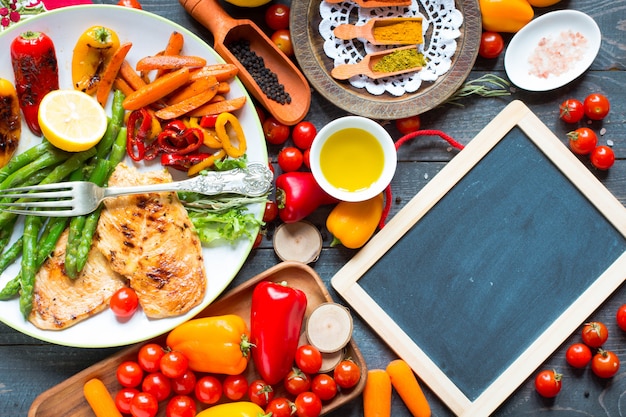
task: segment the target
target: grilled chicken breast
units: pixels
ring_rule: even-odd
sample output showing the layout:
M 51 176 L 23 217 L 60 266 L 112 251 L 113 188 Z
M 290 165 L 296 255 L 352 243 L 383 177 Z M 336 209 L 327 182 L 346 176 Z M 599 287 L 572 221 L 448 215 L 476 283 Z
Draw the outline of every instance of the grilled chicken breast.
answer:
M 28 319 L 38 328 L 50 330 L 62 330 L 92 316 L 108 307 L 109 299 L 117 290 L 125 285 L 125 279 L 110 268 L 108 260 L 96 249 L 92 246 L 87 263 L 76 279 L 71 279 L 65 274 L 64 263 L 68 232 L 67 229 L 61 236 L 53 253 L 39 270 L 34 284 L 33 307 Z
M 206 278 L 201 243 L 193 228 L 186 211 L 174 193 L 152 193 L 119 197 L 105 201 L 105 208 L 102 212 L 95 238 L 95 245 L 110 262 L 112 269 L 129 279 L 129 286 L 136 291 L 141 305 L 146 315 L 152 318 L 163 318 L 186 313 L 203 299 L 206 287 Z M 165 170 L 141 172 L 124 164 L 119 164 L 109 180 L 109 186 L 123 186 L 169 182 L 173 180 Z

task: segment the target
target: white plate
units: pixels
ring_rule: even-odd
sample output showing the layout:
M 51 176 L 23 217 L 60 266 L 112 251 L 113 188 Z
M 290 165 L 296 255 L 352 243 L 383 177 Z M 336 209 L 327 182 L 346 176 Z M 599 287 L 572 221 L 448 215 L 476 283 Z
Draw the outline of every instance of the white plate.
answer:
M 601 42 L 601 33 L 599 27 L 593 19 L 584 13 L 572 10 L 562 10 L 548 13 L 533 20 L 513 36 L 507 48 L 504 62 L 506 71 L 509 78 L 516 86 L 529 91 L 546 91 L 558 88 L 572 81 L 585 72 L 593 62 L 599 50 Z M 579 32 L 588 40 L 583 55 L 577 58 L 567 71 L 559 75 L 550 74 L 546 79 L 531 74 L 531 66 L 529 60 L 541 39 L 545 37 L 555 39 L 562 33 L 570 30 L 575 33 Z
M 10 44 L 17 35 L 27 30 L 42 31 L 49 35 L 54 42 L 59 64 L 60 88 L 71 88 L 71 57 L 73 48 L 80 34 L 93 25 L 103 25 L 116 31 L 122 42 L 131 41 L 133 45 L 127 57 L 132 65 L 143 56 L 155 54 L 163 49 L 173 31 L 178 31 L 185 35 L 184 53 L 203 56 L 209 62 L 223 62 L 219 55 L 201 39 L 184 28 L 159 16 L 140 10 L 111 5 L 89 5 L 57 9 L 28 19 L 0 33 L 0 51 L 6 55 L 0 61 L 0 77 L 14 81 L 9 55 Z M 162 334 L 194 316 L 215 299 L 229 284 L 241 268 L 252 247 L 250 239 L 242 239 L 234 245 L 223 244 L 204 248 L 203 254 L 206 266 L 208 284 L 206 294 L 201 304 L 185 315 L 164 319 L 150 320 L 140 311 L 128 322 L 120 323 L 109 309 L 62 331 L 45 331 L 37 328 L 24 319 L 19 310 L 18 300 L 0 301 L 0 320 L 17 330 L 38 339 L 57 344 L 79 347 L 113 347 L 139 342 Z M 246 134 L 249 160 L 267 163 L 267 152 L 261 126 L 252 102 L 248 96 L 247 105 L 238 114 Z M 24 125 L 22 129 L 22 137 L 18 153 L 40 142 Z M 19 272 L 19 261 L 0 276 L 0 289 Z M 230 96 L 234 97 L 248 94 L 238 80 L 232 83 Z M 261 218 L 263 208 L 259 203 L 250 208 Z M 21 233 L 21 226 L 17 226 L 14 239 Z M 106 110 L 110 115 L 110 107 Z

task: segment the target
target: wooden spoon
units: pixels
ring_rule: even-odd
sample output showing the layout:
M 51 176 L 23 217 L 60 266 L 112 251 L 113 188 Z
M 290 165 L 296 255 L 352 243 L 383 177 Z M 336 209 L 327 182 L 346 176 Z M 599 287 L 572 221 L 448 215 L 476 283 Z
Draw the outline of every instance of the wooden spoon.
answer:
M 418 71 L 423 67 L 414 67 L 398 71 L 390 72 L 384 72 L 374 71 L 373 68 L 377 62 L 387 55 L 400 50 L 412 49 L 416 49 L 417 45 L 411 45 L 403 47 L 388 49 L 383 51 L 367 54 L 362 60 L 355 64 L 341 64 L 331 70 L 331 76 L 336 79 L 341 80 L 345 80 L 357 75 L 364 75 L 374 79 L 378 79 Z
M 384 7 L 407 6 L 411 5 L 411 0 L 387 0 L 389 1 L 381 0 L 351 0 L 360 6 L 367 8 Z M 335 4 L 347 1 L 348 0 L 324 0 L 329 3 Z
M 214 39 L 214 48 L 224 60 L 237 66 L 239 71 L 238 75 L 247 89 L 280 123 L 291 126 L 302 120 L 306 115 L 310 107 L 311 97 L 310 87 L 307 80 L 294 64 L 271 40 L 255 23 L 247 19 L 235 19 L 228 15 L 216 0 L 180 0 L 181 4 L 192 17 L 212 32 Z M 266 67 L 276 74 L 280 83 L 284 85 L 286 91 L 291 97 L 291 103 L 281 104 L 267 97 L 252 76 L 242 64 L 230 51 L 227 46 L 231 43 L 239 40 L 249 41 L 251 50 L 263 58 Z
M 372 18 L 362 25 L 344 24 L 340 25 L 334 29 L 333 34 L 338 38 L 344 40 L 348 40 L 356 38 L 364 40 L 374 45 L 390 45 L 394 44 L 398 45 L 411 44 L 419 44 L 423 43 L 423 39 L 420 35 L 421 40 L 417 41 L 415 39 L 397 40 L 387 40 L 377 39 L 374 35 L 374 30 L 375 28 L 387 26 L 404 22 L 422 22 L 422 17 L 406 18 L 398 17 L 400 18 Z

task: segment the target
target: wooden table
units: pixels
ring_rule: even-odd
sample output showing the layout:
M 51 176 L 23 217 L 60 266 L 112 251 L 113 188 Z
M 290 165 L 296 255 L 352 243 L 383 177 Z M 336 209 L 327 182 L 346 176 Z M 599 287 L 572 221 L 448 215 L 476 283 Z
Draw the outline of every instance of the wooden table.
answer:
M 620 201 L 626 203 L 626 101 L 626 0 L 617 0 L 598 3 L 585 0 L 564 0 L 553 7 L 537 9 L 538 13 L 564 8 L 581 10 L 594 18 L 601 28 L 603 36 L 601 50 L 590 70 L 571 84 L 551 92 L 533 93 L 513 90 L 512 96 L 497 98 L 470 97 L 462 101 L 463 106 L 446 105 L 422 114 L 422 127 L 442 130 L 465 145 L 511 100 L 520 99 L 529 106 L 550 129 L 565 141 L 565 134 L 572 128 L 558 120 L 558 104 L 571 96 L 581 99 L 591 92 L 602 92 L 612 100 L 611 114 L 602 122 L 593 124 L 594 130 L 607 129 L 600 142 L 612 142 L 617 158 L 615 165 L 607 172 L 592 171 Z M 120 348 L 100 349 L 79 349 L 48 344 L 17 332 L 0 323 L 0 416 L 25 416 L 36 396 L 83 369 L 117 352 Z M 555 368 L 564 374 L 563 390 L 555 400 L 546 400 L 536 394 L 531 376 L 493 415 L 504 416 L 538 415 L 542 413 L 563 416 L 613 416 L 622 414 L 625 407 L 621 398 L 626 389 L 626 367 L 610 380 L 598 379 L 589 368 L 576 372 L 565 363 L 565 349 L 580 338 L 577 331 L 543 364 L 541 368 Z M 457 153 L 447 143 L 436 137 L 424 137 L 406 144 L 400 149 L 398 170 L 393 181 L 394 197 L 390 217 L 394 214 Z M 331 278 L 355 253 L 349 249 L 330 247 L 331 237 L 323 225 L 328 209 L 321 209 L 309 219 L 323 231 L 324 247 L 319 260 L 312 266 L 328 285 Z M 626 302 L 626 288 L 622 286 L 589 318 L 606 322 L 611 333 L 606 348 L 614 351 L 626 362 L 626 335 L 615 324 L 615 312 L 620 305 Z M 354 336 L 370 368 L 383 368 L 395 355 L 357 315 L 355 319 Z M 211 43 L 210 33 L 191 19 L 176 0 L 142 0 L 144 9 L 172 20 L 192 30 Z M 280 262 L 272 248 L 270 234 L 259 249 L 253 251 L 232 285 L 236 285 Z M 346 113 L 314 92 L 308 118 L 319 128 L 331 120 Z M 478 59 L 469 78 L 474 79 L 486 73 L 493 73 L 505 78 L 502 56 L 496 60 Z M 332 416 L 363 416 L 361 400 L 353 402 L 334 412 Z M 445 416 L 453 414 L 424 386 L 435 416 Z M 236 11 L 228 8 L 235 17 L 249 17 L 261 23 L 261 9 L 243 9 Z M 394 394 L 392 415 L 397 417 L 410 415 L 399 398 Z M 390 122 L 388 128 L 395 140 L 401 136 Z M 278 147 L 270 147 L 270 155 L 275 162 Z M 484 360 L 489 362 L 489 352 L 485 352 Z M 331 288 L 331 294 L 339 301 L 337 294 Z M 467 329 L 478 332 L 482 329 Z

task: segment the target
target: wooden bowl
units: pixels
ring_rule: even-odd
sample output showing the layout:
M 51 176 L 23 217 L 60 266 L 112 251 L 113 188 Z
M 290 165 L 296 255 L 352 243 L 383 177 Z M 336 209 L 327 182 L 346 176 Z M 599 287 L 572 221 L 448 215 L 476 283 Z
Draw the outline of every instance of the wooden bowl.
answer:
M 478 0 L 456 0 L 456 7 L 463 15 L 464 19 L 461 29 L 461 34 L 457 41 L 457 50 L 453 57 L 450 70 L 434 82 L 425 82 L 415 93 L 407 93 L 398 97 L 385 93 L 379 96 L 368 93 L 365 88 L 355 88 L 347 81 L 339 81 L 331 77 L 330 73 L 334 65 L 332 61 L 325 53 L 323 47 L 324 40 L 320 34 L 318 28 L 321 21 L 319 10 L 319 0 L 293 0 L 291 4 L 290 26 L 295 55 L 299 65 L 314 89 L 337 106 L 353 114 L 380 120 L 391 120 L 423 113 L 441 104 L 460 88 L 472 69 L 477 56 L 482 28 L 481 18 Z
M 83 394 L 83 385 L 92 378 L 101 378 L 113 396 L 121 387 L 116 379 L 116 370 L 119 364 L 126 360 L 136 360 L 140 347 L 147 343 L 154 342 L 164 345 L 166 334 L 155 339 L 131 346 L 84 370 L 39 395 L 31 406 L 28 417 L 84 416 L 94 416 Z M 245 282 L 222 296 L 201 312 L 197 317 L 215 316 L 227 314 L 237 314 L 244 318 L 249 326 L 251 299 L 252 292 L 257 283 L 266 280 L 278 282 L 286 281 L 289 285 L 306 292 L 307 303 L 306 318 L 318 305 L 333 301 L 325 285 L 313 269 L 301 262 L 282 262 Z M 367 375 L 367 368 L 363 357 L 352 338 L 345 350 L 344 356 L 353 359 L 361 368 L 361 377 L 359 383 L 353 388 L 339 392 L 335 398 L 323 403 L 322 414 L 329 413 L 360 395 L 364 388 Z M 251 360 L 245 373 L 249 383 L 259 377 Z M 281 384 L 274 387 L 276 397 L 289 395 Z M 165 416 L 165 401 L 160 406 L 158 416 Z M 206 408 L 206 405 L 198 403 L 199 408 Z

